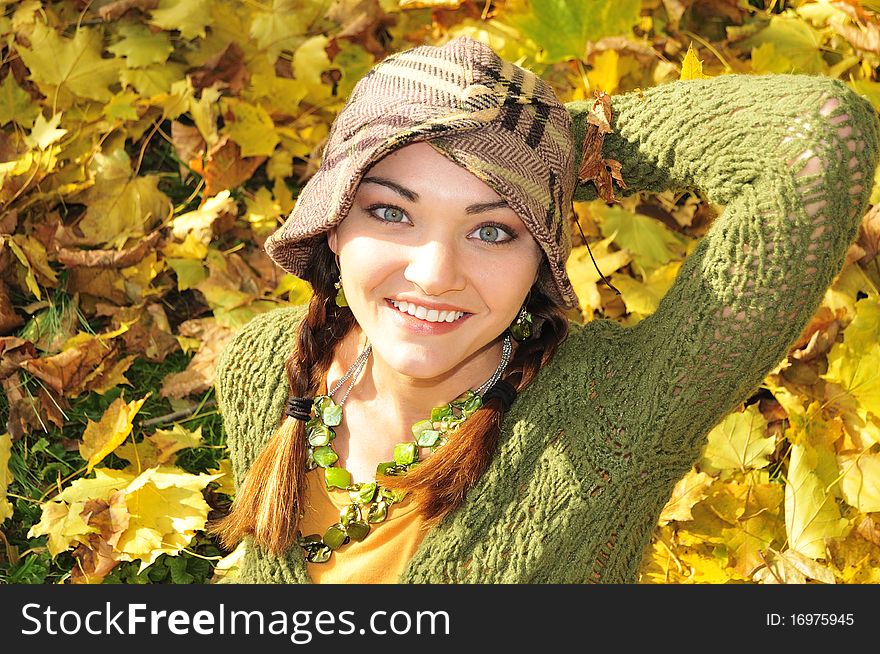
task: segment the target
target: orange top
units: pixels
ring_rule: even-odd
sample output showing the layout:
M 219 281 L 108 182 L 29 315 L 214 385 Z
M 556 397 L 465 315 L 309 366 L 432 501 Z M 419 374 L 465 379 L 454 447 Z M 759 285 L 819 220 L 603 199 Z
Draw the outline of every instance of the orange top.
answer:
M 403 502 L 390 506 L 385 522 L 372 524 L 368 536 L 360 542 L 352 541 L 336 550 L 326 563 L 307 563 L 307 570 L 314 583 L 395 584 L 411 559 L 425 534 L 424 519 L 408 497 Z M 306 506 L 300 528 L 304 535 L 317 533 L 323 535 L 329 526 L 339 521 L 340 511 L 351 504 L 348 491 L 337 489 L 328 490 L 325 483 L 323 469 L 315 468 L 307 473 Z M 368 505 L 362 505 L 364 516 Z

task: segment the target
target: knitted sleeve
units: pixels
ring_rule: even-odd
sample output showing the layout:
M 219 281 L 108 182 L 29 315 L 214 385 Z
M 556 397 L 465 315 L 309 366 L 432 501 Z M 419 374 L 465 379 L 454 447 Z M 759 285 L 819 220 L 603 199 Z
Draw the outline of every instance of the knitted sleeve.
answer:
M 602 155 L 619 160 L 629 191 L 700 188 L 710 200 L 727 206 L 684 265 L 655 313 L 626 332 L 635 402 L 632 417 L 644 444 L 665 463 L 683 473 L 698 456 L 707 431 L 724 415 L 754 392 L 770 369 L 780 361 L 816 309 L 825 290 L 841 268 L 868 201 L 878 157 L 878 121 L 871 105 L 836 79 L 792 75 L 760 76 L 729 75 L 705 80 L 677 82 L 612 98 L 614 134 L 607 136 Z M 577 125 L 582 125 L 587 102 L 570 104 Z M 581 187 L 577 199 L 596 197 L 589 187 Z

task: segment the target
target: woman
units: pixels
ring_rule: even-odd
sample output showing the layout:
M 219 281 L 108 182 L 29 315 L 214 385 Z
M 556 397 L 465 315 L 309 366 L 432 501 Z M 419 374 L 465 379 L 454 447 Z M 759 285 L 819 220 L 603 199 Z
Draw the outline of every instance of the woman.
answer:
M 799 334 L 842 264 L 867 203 L 877 158 L 878 126 L 872 107 L 837 81 L 803 76 L 726 77 L 673 84 L 613 98 L 611 126 L 601 156 L 620 162 L 627 192 L 697 187 L 727 208 L 687 261 L 655 314 L 629 329 L 605 320 L 569 325 L 563 311 L 578 304 L 565 270 L 571 200 L 595 198 L 595 186 L 576 179 L 591 102 L 562 106 L 546 83 L 470 39 L 457 39 L 439 48 L 424 46 L 387 58 L 361 80 L 332 128 L 320 169 L 305 187 L 287 223 L 266 242 L 267 253 L 282 267 L 312 283 L 315 293 L 308 307 L 273 311 L 250 322 L 226 349 L 218 368 L 218 391 L 238 488 L 232 512 L 213 528 L 227 547 L 247 539 L 240 581 L 254 583 L 336 582 L 633 582 L 654 525 L 675 484 L 697 460 L 710 427 L 753 392 Z

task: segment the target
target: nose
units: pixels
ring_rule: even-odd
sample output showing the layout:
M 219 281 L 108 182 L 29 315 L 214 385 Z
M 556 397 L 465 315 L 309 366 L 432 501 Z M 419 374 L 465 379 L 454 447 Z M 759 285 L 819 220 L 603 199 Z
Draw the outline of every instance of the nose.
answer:
M 440 296 L 447 292 L 464 290 L 466 285 L 466 278 L 462 263 L 452 245 L 440 240 L 430 240 L 416 247 L 409 248 L 408 259 L 404 274 L 405 279 L 417 286 L 425 295 Z

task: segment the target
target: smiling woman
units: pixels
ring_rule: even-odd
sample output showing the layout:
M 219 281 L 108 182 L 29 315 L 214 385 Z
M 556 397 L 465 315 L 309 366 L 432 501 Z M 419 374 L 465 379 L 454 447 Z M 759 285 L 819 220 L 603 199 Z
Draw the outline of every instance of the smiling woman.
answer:
M 391 55 L 360 80 L 331 130 L 320 168 L 307 184 L 287 222 L 265 244 L 275 263 L 311 283 L 314 293 L 308 307 L 274 310 L 251 321 L 222 353 L 216 383 L 238 489 L 231 513 L 211 527 L 229 549 L 244 539 L 246 546 L 239 581 L 250 583 L 405 582 L 619 583 L 635 581 L 644 548 L 673 487 L 698 458 L 709 429 L 753 392 L 799 334 L 841 265 L 867 202 L 877 155 L 878 125 L 872 107 L 838 81 L 802 76 L 730 76 L 679 83 L 613 98 L 611 128 L 601 153 L 581 153 L 593 103 L 561 104 L 547 84 L 528 71 L 502 60 L 483 44 L 464 38 Z M 572 200 L 594 198 L 595 189 L 574 174 L 585 154 L 620 163 L 626 193 L 697 187 L 726 208 L 685 264 L 655 313 L 631 329 L 602 319 L 580 326 L 564 317 L 578 302 L 566 272 Z

